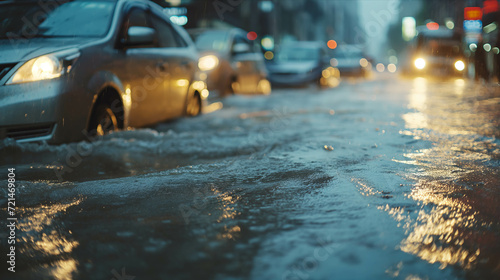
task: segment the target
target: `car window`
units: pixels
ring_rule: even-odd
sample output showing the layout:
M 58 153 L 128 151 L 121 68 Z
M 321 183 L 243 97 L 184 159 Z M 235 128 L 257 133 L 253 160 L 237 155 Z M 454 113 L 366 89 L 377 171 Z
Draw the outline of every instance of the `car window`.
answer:
M 424 51 L 431 55 L 448 56 L 459 56 L 461 52 L 459 45 L 459 43 L 453 44 L 453 42 L 442 41 L 438 40 L 432 40 L 427 43 L 427 44 Z
M 129 12 L 122 25 L 120 40 L 122 43 L 127 41 L 127 33 L 129 28 L 134 26 L 141 27 L 145 27 L 154 28 L 151 23 L 148 16 L 148 12 L 144 9 L 139 7 L 133 7 Z M 157 46 L 156 42 L 153 46 L 147 46 L 150 47 L 157 47 Z
M 200 50 L 204 50 L 221 51 L 227 50 L 228 46 L 228 33 L 224 31 L 209 31 L 197 34 L 190 34 L 195 42 L 196 47 Z
M 241 43 L 247 43 L 244 40 L 241 36 L 235 36 L 233 42 L 233 46 Z
M 170 27 L 173 31 L 173 35 L 175 38 L 180 48 L 181 47 L 188 47 L 189 44 L 186 41 L 176 29 L 170 24 L 169 25 Z
M 152 26 L 149 21 L 147 16 L 147 12 L 144 9 L 140 8 L 133 8 L 130 12 L 128 17 L 126 21 L 126 25 L 127 29 L 132 26 L 147 27 L 151 27 L 152 29 Z
M 238 44 L 245 44 L 249 46 L 249 48 L 250 52 L 254 50 L 253 45 L 248 39 L 239 35 L 236 35 L 234 38 L 232 46 L 233 47 Z
M 157 31 L 158 35 L 158 41 L 159 47 L 164 48 L 171 48 L 186 47 L 187 45 L 186 43 L 179 35 L 170 24 L 163 19 L 153 14 L 151 18 L 154 26 Z

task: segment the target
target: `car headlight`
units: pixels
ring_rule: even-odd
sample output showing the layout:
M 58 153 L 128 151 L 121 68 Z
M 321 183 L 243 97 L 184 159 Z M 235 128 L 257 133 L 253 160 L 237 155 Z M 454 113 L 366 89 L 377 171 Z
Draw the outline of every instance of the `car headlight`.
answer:
M 203 71 L 208 71 L 213 69 L 218 66 L 219 62 L 219 59 L 214 55 L 207 55 L 200 58 L 198 64 L 199 69 Z
M 417 58 L 414 63 L 416 68 L 421 70 L 425 68 L 426 64 L 426 61 L 422 58 Z
M 359 62 L 360 66 L 364 68 L 368 67 L 369 63 L 367 59 L 365 58 L 361 58 Z
M 70 71 L 73 64 L 76 61 L 80 54 L 78 51 L 72 50 L 42 56 L 34 58 L 24 63 L 13 75 L 6 84 L 16 84 L 57 78 Z
M 454 65 L 457 70 L 459 71 L 463 71 L 465 68 L 465 63 L 463 61 L 459 60 L 457 61 L 456 61 L 455 65 Z

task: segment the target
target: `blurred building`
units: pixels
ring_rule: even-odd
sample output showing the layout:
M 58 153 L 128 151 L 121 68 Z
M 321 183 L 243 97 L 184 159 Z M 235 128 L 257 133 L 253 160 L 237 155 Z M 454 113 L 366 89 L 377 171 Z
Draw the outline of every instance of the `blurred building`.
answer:
M 331 1 L 323 0 L 321 3 L 325 11 L 330 11 L 327 15 L 325 24 L 328 28 L 327 33 L 330 39 L 334 39 L 340 43 L 351 44 L 359 44 L 364 42 L 366 38 L 359 38 L 356 36 L 360 29 L 359 1 L 355 0 L 351 1 Z
M 466 2 L 470 2 L 472 1 L 458 0 L 442 0 L 438 1 L 432 0 L 424 0 L 424 5 L 425 11 L 423 11 L 426 16 L 431 20 L 444 25 L 448 19 L 452 19 L 454 22 L 456 27 L 461 27 L 464 17 L 464 9 L 466 6 Z
M 341 43 L 355 43 L 353 34 L 359 27 L 358 0 L 340 1 L 322 0 L 200 0 L 153 0 L 164 7 L 186 7 L 188 21 L 185 28 L 235 26 L 248 31 L 254 31 L 261 37 L 268 35 L 274 38 L 276 43 L 289 40 L 317 40 L 326 41 L 333 39 Z
M 424 25 L 431 21 L 438 23 L 441 26 L 445 26 L 451 29 L 457 29 L 461 30 L 463 28 L 464 12 L 464 8 L 469 5 L 474 5 L 474 3 L 469 3 L 476 0 L 442 0 L 438 1 L 432 0 L 400 0 L 399 9 L 399 19 L 389 28 L 388 35 L 391 47 L 398 52 L 404 51 L 408 43 L 404 41 L 411 39 L 404 35 L 403 34 L 403 26 L 402 22 L 404 18 L 413 18 L 416 26 Z

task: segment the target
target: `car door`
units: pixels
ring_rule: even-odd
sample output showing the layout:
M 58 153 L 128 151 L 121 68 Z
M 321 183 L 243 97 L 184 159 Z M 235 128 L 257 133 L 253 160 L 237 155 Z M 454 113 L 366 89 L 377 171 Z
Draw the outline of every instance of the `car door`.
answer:
M 169 118 L 177 117 L 184 114 L 188 91 L 195 74 L 196 68 L 197 55 L 194 49 L 188 47 L 188 45 L 172 24 L 164 16 L 153 10 L 151 17 L 152 22 L 158 33 L 159 56 L 161 56 L 162 62 L 169 70 L 170 80 L 168 92 L 163 93 L 168 99 L 164 109 L 166 116 Z
M 168 103 L 168 96 L 164 93 L 168 93 L 170 85 L 170 75 L 168 65 L 166 65 L 163 57 L 163 53 L 159 47 L 157 37 L 151 45 L 138 45 L 130 46 L 126 45 L 122 47 L 123 63 L 121 71 L 121 79 L 127 89 L 131 90 L 131 100 L 130 125 L 138 127 L 152 124 L 166 119 L 167 115 L 164 110 Z M 124 20 L 122 30 L 120 41 L 126 42 L 128 31 L 131 27 L 146 27 L 154 29 L 150 19 L 150 13 L 148 8 L 145 4 L 144 6 L 136 6 L 129 8 L 128 12 Z M 156 31 L 156 38 L 158 35 L 158 31 Z

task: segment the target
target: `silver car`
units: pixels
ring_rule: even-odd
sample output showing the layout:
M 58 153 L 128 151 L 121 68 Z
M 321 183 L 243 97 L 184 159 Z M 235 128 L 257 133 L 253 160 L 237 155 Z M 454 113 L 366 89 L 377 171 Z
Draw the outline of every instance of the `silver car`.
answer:
M 264 58 L 263 54 L 259 51 L 252 41 L 247 38 L 247 33 L 240 29 L 236 28 L 228 29 L 193 29 L 188 31 L 194 40 L 196 46 L 201 53 L 201 57 L 199 63 L 199 68 L 207 73 L 208 77 L 207 81 L 210 92 L 216 92 L 221 96 L 237 93 L 250 94 L 270 94 L 271 90 L 271 85 L 267 78 L 267 71 L 265 67 Z
M 198 68 L 198 53 L 188 34 L 181 28 L 171 23 L 160 7 L 151 2 L 130 0 L 106 1 L 84 1 L 14 2 L 0 2 L 0 140 L 7 137 L 22 141 L 45 141 L 51 144 L 81 140 L 118 129 L 147 126 L 164 120 L 186 115 L 196 115 L 200 113 L 208 93 L 203 75 Z

